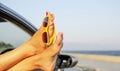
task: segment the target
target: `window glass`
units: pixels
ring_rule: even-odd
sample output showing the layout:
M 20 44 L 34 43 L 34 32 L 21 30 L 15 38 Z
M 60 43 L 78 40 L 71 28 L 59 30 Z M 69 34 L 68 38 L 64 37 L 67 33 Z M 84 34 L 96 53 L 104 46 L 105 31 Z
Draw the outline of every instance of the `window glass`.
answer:
M 0 47 L 6 47 L 4 48 L 10 47 L 12 47 L 16 48 L 17 47 L 21 44 L 28 40 L 31 36 L 26 32 L 22 29 L 14 24 L 8 21 L 0 21 Z

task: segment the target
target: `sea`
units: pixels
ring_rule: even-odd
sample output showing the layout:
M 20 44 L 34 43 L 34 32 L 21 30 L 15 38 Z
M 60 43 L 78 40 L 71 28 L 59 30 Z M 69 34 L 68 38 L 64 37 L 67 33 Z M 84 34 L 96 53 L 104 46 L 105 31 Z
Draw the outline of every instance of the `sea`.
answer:
M 102 50 L 104 51 L 100 50 L 85 50 L 87 51 L 84 50 L 82 51 L 61 51 L 67 53 L 71 53 L 84 54 L 90 54 L 97 55 L 101 55 L 114 56 L 120 56 L 120 50 L 112 50 L 114 51 L 110 50 Z

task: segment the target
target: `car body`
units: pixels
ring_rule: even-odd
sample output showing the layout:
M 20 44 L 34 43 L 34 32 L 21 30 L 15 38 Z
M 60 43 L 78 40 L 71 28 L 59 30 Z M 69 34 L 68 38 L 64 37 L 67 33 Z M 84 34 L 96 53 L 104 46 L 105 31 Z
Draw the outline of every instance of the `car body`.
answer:
M 0 34 L 1 32 L 0 39 L 0 54 L 2 54 L 6 52 L 14 49 L 19 46 L 30 38 L 31 38 L 33 34 L 37 31 L 37 28 L 32 25 L 33 24 L 27 21 L 27 20 L 11 9 L 4 5 L 0 3 Z M 77 63 L 77 61 L 75 57 L 69 55 L 65 55 L 62 54 L 58 55 L 57 68 L 57 69 L 62 68 L 62 69 L 65 68 L 74 67 Z M 66 65 L 67 64 L 69 65 Z

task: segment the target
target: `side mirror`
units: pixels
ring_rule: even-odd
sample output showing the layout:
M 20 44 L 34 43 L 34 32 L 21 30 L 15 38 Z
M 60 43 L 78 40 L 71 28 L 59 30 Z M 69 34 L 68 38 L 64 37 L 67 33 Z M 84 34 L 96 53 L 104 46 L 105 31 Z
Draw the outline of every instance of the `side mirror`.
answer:
M 67 68 L 74 67 L 78 62 L 77 58 L 73 56 L 67 55 L 60 55 L 62 54 L 58 55 L 57 67 L 58 69 Z

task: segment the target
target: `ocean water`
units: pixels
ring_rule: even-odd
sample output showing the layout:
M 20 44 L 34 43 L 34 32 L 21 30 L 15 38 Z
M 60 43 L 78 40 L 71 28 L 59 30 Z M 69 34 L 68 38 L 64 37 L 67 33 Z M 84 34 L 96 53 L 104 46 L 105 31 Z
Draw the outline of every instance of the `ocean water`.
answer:
M 103 55 L 116 56 L 120 56 L 120 50 L 110 51 L 87 51 L 83 50 L 85 51 L 63 51 L 61 52 L 71 53 L 84 54 L 90 54 L 99 55 Z

